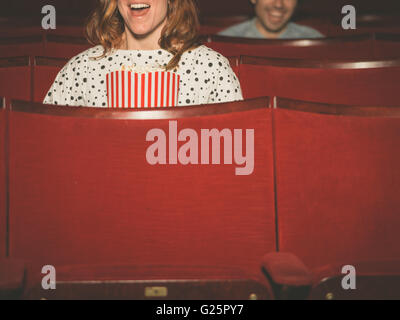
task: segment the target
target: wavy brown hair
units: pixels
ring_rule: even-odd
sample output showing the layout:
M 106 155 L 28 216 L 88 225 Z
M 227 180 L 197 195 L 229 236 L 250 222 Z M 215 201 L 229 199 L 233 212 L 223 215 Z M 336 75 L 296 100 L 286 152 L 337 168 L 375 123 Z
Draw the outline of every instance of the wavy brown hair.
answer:
M 183 53 L 188 50 L 195 48 L 199 46 L 198 35 L 199 24 L 197 8 L 193 0 L 168 0 L 167 23 L 163 29 L 159 43 L 160 47 L 174 55 L 166 67 L 166 71 L 177 67 Z M 123 36 L 125 29 L 125 23 L 118 9 L 118 0 L 98 0 L 99 3 L 89 18 L 86 25 L 86 37 L 92 45 L 102 45 L 104 49 L 102 56 L 96 58 L 102 58 L 115 48 L 119 48 L 123 42 Z

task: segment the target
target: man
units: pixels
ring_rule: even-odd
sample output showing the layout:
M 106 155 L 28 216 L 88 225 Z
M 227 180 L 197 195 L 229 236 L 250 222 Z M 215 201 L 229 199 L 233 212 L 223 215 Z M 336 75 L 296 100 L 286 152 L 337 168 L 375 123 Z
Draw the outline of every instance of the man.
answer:
M 252 19 L 233 26 L 219 33 L 219 35 L 235 37 L 258 38 L 279 39 L 318 38 L 324 37 L 320 32 L 310 27 L 304 26 L 291 22 L 290 21 L 296 9 L 299 0 L 251 0 L 252 4 L 254 5 L 256 17 Z

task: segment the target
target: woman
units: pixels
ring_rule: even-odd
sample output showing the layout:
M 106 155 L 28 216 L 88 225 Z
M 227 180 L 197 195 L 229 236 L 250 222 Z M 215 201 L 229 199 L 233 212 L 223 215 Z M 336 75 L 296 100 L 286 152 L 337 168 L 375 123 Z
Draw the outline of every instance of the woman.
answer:
M 43 103 L 75 106 L 122 107 L 151 107 L 216 103 L 243 100 L 240 85 L 226 58 L 197 42 L 198 18 L 194 0 L 99 0 L 99 5 L 89 20 L 86 29 L 87 38 L 95 47 L 91 48 L 71 59 L 60 72 L 45 98 Z M 155 97 L 154 91 L 158 91 L 163 97 Z M 147 97 L 146 103 L 141 99 L 150 94 L 153 98 Z M 171 93 L 166 93 L 167 86 L 172 88 Z M 174 95 L 176 90 L 176 101 L 172 101 Z M 143 95 L 137 99 L 138 92 Z M 167 104 L 166 99 L 172 103 Z

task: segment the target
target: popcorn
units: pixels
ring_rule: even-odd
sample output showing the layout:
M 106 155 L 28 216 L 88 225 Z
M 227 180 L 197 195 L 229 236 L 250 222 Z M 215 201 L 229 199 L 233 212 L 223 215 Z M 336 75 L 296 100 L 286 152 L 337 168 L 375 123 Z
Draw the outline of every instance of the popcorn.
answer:
M 122 68 L 122 71 L 128 71 L 138 73 L 143 73 L 154 72 L 165 71 L 165 67 L 164 67 L 160 65 L 146 65 L 138 66 L 135 64 L 134 64 L 130 66 L 126 66 L 124 65 L 120 68 Z

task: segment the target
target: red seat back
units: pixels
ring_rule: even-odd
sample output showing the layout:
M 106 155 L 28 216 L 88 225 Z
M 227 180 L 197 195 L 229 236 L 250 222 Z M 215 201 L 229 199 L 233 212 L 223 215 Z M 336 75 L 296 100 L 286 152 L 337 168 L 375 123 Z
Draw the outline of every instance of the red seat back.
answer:
M 41 56 L 44 54 L 44 48 L 43 39 L 42 35 L 31 35 L 33 36 L 28 36 L 8 38 L 0 38 L 0 57 L 5 57 L 28 56 L 34 56 L 32 55 Z
M 242 62 L 239 67 L 240 80 L 245 99 L 260 96 L 276 96 L 325 103 L 359 105 L 375 105 L 398 106 L 400 97 L 400 60 L 391 61 L 361 62 L 309 61 L 270 59 L 242 57 Z
M 34 57 L 33 76 L 33 97 L 35 102 L 41 102 L 44 100 L 45 96 L 53 83 L 57 75 L 62 68 L 67 62 L 67 59 L 58 58 L 38 57 Z
M 10 256 L 56 266 L 80 264 L 117 264 L 185 266 L 207 265 L 237 267 L 251 275 L 258 274 L 261 259 L 264 253 L 275 250 L 274 206 L 271 124 L 271 111 L 267 108 L 268 102 L 265 98 L 260 100 L 231 103 L 220 105 L 183 108 L 161 111 L 124 111 L 116 113 L 101 109 L 80 110 L 75 108 L 60 108 L 36 104 L 31 107 L 13 105 L 10 118 Z M 234 165 L 150 165 L 146 160 L 146 150 L 154 142 L 146 142 L 146 136 L 150 129 L 160 128 L 168 134 L 169 118 L 178 120 L 178 129 L 191 128 L 200 134 L 200 129 L 255 129 L 255 169 L 252 175 L 236 176 Z
M 6 143 L 5 145 L 6 137 L 6 116 L 5 112 L 4 99 L 0 97 L 0 258 L 5 257 L 6 251 L 6 227 L 7 223 L 6 214 L 6 151 Z
M 385 34 L 377 34 L 376 37 L 374 44 L 374 55 L 376 59 L 395 58 L 396 58 L 400 57 L 400 36 L 399 34 L 395 35 Z
M 91 47 L 87 40 L 81 37 L 77 37 L 56 35 L 50 35 L 50 34 L 46 36 L 45 51 L 45 56 L 69 59 L 73 57 Z
M 229 62 L 232 69 L 235 73 L 239 80 L 239 70 L 240 58 L 238 57 L 228 57 Z
M 324 39 L 292 40 L 251 39 L 216 36 L 210 36 L 206 45 L 226 56 L 237 56 L 244 55 L 261 57 L 276 58 L 305 59 L 371 59 L 373 54 L 372 45 L 372 37 L 368 35 L 363 36 Z
M 351 265 L 355 262 L 370 261 L 398 260 L 400 256 L 400 238 L 399 234 L 400 218 L 398 211 L 400 204 L 399 190 L 400 180 L 400 153 L 398 147 L 400 140 L 400 110 L 396 107 L 393 112 L 396 117 L 389 116 L 391 112 L 377 109 L 379 116 L 374 116 L 367 110 L 368 117 L 362 116 L 362 109 L 358 108 L 353 112 L 349 106 L 340 110 L 351 115 L 335 115 L 287 110 L 282 108 L 291 108 L 294 103 L 298 109 L 305 110 L 315 108 L 315 104 L 301 102 L 295 103 L 279 98 L 274 115 L 276 158 L 276 171 L 279 247 L 281 251 L 294 253 L 311 268 L 342 263 Z M 328 106 L 320 106 L 324 113 L 329 111 Z
M 0 96 L 4 96 L 7 99 L 14 99 L 31 100 L 31 91 L 32 75 L 30 61 L 29 57 L 19 57 L 15 58 L 0 58 Z

